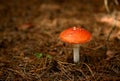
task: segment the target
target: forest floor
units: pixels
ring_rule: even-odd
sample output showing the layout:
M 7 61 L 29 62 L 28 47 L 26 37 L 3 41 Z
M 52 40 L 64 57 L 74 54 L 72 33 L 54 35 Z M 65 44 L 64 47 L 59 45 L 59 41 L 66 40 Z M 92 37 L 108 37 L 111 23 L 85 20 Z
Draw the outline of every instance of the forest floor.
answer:
M 120 80 L 120 14 L 119 9 L 120 11 L 120 2 L 117 6 L 114 1 L 109 3 L 109 7 L 111 12 L 112 13 L 108 14 L 105 8 L 104 1 L 102 0 L 28 0 L 30 1 L 24 0 L 1 0 L 0 3 L 0 81 L 116 81 Z M 80 61 L 77 65 L 73 61 L 72 49 L 72 45 L 67 43 L 62 42 L 59 38 L 59 34 L 64 30 L 75 26 L 79 26 L 84 28 L 92 33 L 92 38 L 90 42 L 81 45 L 80 50 Z

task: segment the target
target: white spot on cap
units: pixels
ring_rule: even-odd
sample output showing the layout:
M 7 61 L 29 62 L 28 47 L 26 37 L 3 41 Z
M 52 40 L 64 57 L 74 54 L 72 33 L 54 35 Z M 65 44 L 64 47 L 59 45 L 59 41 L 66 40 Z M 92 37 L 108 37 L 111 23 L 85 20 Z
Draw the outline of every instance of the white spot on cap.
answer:
M 73 30 L 76 30 L 77 28 L 78 27 L 73 27 Z

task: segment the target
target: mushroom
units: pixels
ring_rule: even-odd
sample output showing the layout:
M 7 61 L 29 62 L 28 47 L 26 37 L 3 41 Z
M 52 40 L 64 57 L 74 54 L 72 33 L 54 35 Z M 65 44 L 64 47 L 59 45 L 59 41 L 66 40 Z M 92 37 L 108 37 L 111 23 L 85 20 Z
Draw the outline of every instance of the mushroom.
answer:
M 79 50 L 80 44 L 86 43 L 87 42 L 91 39 L 91 35 L 90 32 L 89 32 L 86 30 L 80 27 L 71 27 L 73 28 L 69 28 L 60 33 L 60 36 L 59 36 L 61 40 L 68 43 L 73 44 L 73 59 L 74 63 L 78 63 L 80 59 L 79 58 Z

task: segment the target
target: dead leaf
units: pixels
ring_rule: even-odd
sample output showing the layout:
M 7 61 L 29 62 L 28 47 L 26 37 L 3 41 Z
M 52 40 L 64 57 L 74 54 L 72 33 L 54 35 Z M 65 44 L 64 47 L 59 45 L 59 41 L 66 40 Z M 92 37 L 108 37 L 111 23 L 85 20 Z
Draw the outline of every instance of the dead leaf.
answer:
M 108 50 L 107 49 L 106 56 L 107 56 L 106 60 L 109 60 L 114 57 L 115 53 L 114 51 Z
M 23 23 L 25 24 L 22 24 L 16 28 L 19 30 L 26 30 L 34 26 L 32 25 L 34 24 L 28 23 Z

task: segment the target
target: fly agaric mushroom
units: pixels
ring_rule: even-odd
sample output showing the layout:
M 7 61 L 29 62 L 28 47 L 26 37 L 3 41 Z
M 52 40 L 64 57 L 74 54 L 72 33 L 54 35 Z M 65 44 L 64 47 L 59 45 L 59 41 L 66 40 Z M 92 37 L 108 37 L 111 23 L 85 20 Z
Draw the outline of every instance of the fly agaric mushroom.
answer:
M 80 44 L 82 44 L 88 42 L 91 38 L 91 34 L 86 30 L 80 27 L 74 27 L 67 29 L 60 33 L 60 36 L 59 36 L 61 40 L 68 43 L 73 44 L 73 61 L 76 63 L 80 62 L 79 61 L 79 50 Z

